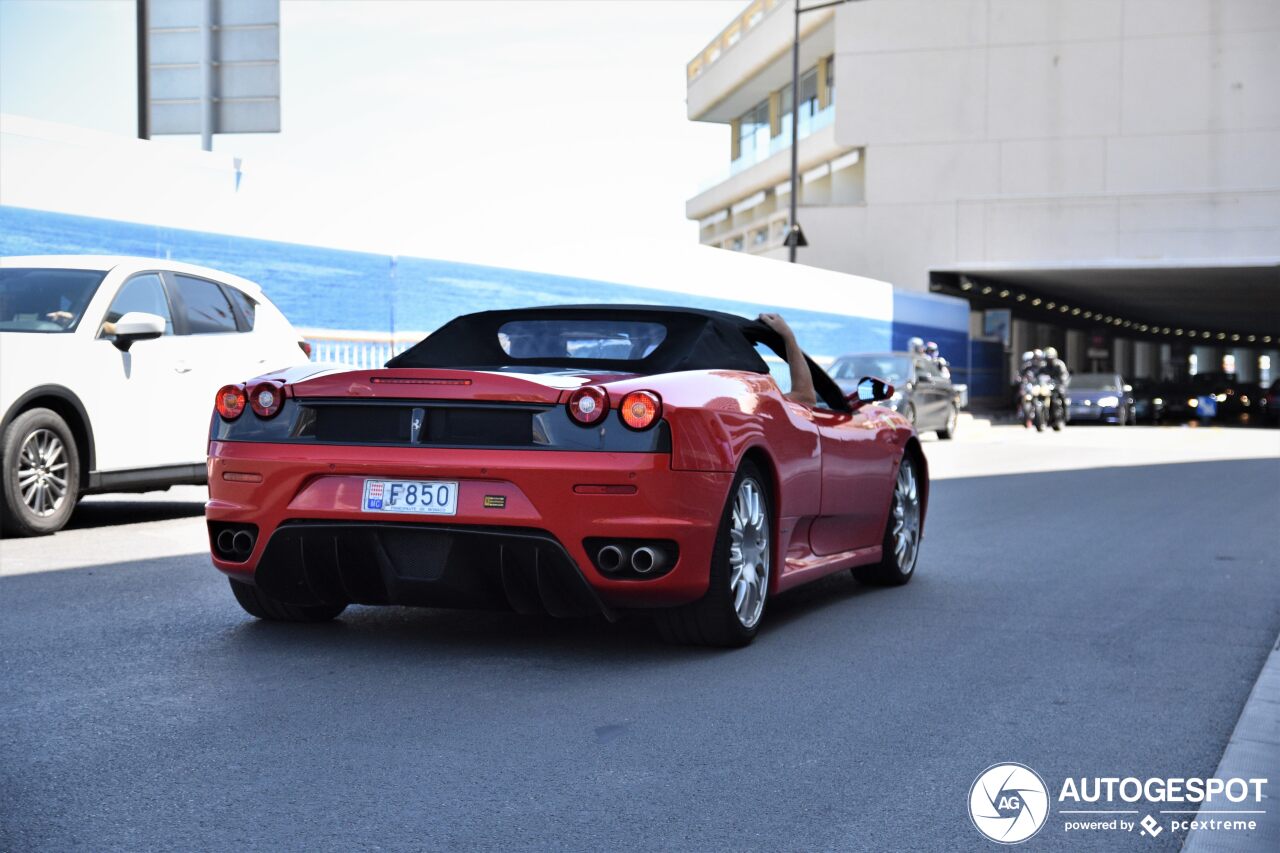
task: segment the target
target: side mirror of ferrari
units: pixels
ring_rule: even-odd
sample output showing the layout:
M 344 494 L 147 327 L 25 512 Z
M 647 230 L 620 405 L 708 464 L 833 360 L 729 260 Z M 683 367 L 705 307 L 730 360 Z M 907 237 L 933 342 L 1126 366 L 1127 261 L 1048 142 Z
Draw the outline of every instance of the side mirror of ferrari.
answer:
M 850 403 L 857 407 L 868 403 L 881 401 L 889 399 L 894 394 L 894 386 L 880 379 L 872 377 L 863 377 L 858 383 L 854 392 L 850 397 Z

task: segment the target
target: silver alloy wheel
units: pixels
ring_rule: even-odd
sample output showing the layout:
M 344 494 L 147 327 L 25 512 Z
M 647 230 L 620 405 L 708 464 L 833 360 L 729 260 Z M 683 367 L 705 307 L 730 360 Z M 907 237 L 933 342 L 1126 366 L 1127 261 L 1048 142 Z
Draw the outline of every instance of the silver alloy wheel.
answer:
M 920 506 L 918 482 L 914 472 L 914 467 L 909 459 L 904 459 L 900 467 L 894 488 L 892 513 L 893 517 L 891 533 L 895 561 L 902 574 L 908 575 L 913 571 L 919 544 L 920 518 Z
M 946 426 L 945 428 L 948 434 L 950 435 L 955 433 L 958 420 L 958 411 L 957 407 L 953 405 L 950 410 Z
M 742 480 L 735 495 L 730 526 L 729 580 L 735 613 L 742 626 L 749 629 L 755 626 L 761 616 L 768 587 L 771 554 L 769 520 L 764 510 L 762 489 L 756 480 L 748 477 Z
M 63 504 L 67 491 L 67 455 L 64 443 L 53 431 L 41 428 L 30 433 L 23 442 L 18 455 L 17 485 L 23 499 L 29 510 L 38 517 L 52 516 Z

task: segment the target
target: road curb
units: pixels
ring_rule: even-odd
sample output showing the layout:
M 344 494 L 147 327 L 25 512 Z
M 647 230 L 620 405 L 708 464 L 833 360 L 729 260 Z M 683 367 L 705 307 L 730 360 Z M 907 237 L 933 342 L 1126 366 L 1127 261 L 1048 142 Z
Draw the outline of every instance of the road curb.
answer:
M 1246 702 L 1215 774 L 1217 778 L 1268 778 L 1265 795 L 1259 807 L 1267 812 L 1258 816 L 1256 830 L 1236 832 L 1193 830 L 1187 837 L 1182 848 L 1183 853 L 1270 853 L 1280 849 L 1280 806 L 1273 794 L 1280 782 L 1276 777 L 1280 764 L 1280 637 L 1278 637 Z

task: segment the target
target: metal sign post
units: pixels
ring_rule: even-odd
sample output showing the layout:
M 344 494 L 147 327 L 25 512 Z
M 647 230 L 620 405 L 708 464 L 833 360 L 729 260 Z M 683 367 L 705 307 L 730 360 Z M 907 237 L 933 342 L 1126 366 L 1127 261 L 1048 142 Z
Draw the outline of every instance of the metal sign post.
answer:
M 138 0 L 139 56 L 140 73 L 139 86 L 139 136 L 200 134 L 203 150 L 211 150 L 213 134 L 280 131 L 279 0 Z

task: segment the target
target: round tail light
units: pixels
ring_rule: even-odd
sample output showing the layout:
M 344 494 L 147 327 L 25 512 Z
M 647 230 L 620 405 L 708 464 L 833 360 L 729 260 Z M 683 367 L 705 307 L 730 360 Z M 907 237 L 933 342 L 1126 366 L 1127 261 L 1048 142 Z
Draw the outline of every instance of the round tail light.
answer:
M 275 415 L 281 408 L 284 397 L 283 383 L 272 380 L 267 380 L 255 384 L 248 391 L 249 404 L 257 416 L 264 418 L 269 418 Z
M 576 422 L 582 425 L 589 426 L 599 423 L 607 414 L 609 406 L 608 395 L 602 388 L 595 386 L 585 386 L 576 390 L 571 394 L 567 405 L 570 416 Z
M 634 391 L 623 397 L 619 409 L 623 423 L 628 427 L 635 430 L 643 430 L 652 427 L 658 420 L 661 414 L 661 401 L 657 394 L 649 391 Z
M 234 420 L 240 416 L 246 407 L 247 400 L 244 386 L 239 384 L 222 386 L 217 393 L 215 401 L 215 409 L 222 418 L 229 421 Z

